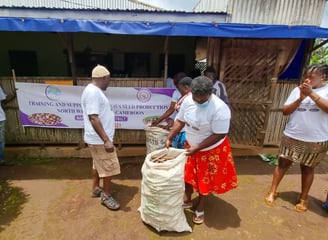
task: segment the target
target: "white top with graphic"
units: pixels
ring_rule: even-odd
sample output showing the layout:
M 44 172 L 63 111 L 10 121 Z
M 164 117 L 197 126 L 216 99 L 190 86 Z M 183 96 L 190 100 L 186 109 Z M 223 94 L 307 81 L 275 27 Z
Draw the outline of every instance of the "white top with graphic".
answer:
M 288 122 L 284 131 L 285 135 L 291 138 L 307 142 L 322 142 L 328 140 L 328 114 L 320 109 L 310 97 L 306 97 L 301 103 L 297 109 L 291 114 Z M 292 91 L 285 103 L 285 105 L 289 104 L 293 102 L 300 97 L 300 91 L 299 87 L 295 87 Z M 328 85 L 317 89 L 313 89 L 314 92 L 318 94 L 321 98 L 328 99 Z
M 202 108 L 197 106 L 193 100 L 191 95 L 187 96 L 182 103 L 180 110 L 177 117 L 180 121 L 185 122 L 185 126 L 186 138 L 188 142 L 191 146 L 195 146 L 214 133 L 219 134 L 227 134 L 229 130 L 230 124 L 231 113 L 229 107 L 219 98 L 213 94 L 210 98 L 208 106 Z M 224 139 L 215 144 L 207 148 L 200 150 L 202 151 L 206 151 L 215 147 L 219 145 Z

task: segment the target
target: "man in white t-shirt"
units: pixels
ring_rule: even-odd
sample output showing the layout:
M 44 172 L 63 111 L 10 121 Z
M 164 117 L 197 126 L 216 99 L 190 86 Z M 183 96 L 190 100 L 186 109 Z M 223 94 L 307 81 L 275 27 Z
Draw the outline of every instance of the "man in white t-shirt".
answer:
M 5 129 L 6 115 L 0 103 L 0 165 L 5 165 L 5 153 L 4 155 L 5 147 Z M 16 93 L 14 92 L 15 93 L 11 95 L 7 95 L 3 90 L 1 86 L 0 87 L 0 99 L 1 103 L 3 101 L 6 103 L 10 101 L 14 98 L 16 97 Z
M 120 208 L 120 204 L 116 201 L 110 193 L 110 185 L 112 176 L 120 174 L 120 167 L 119 162 L 113 142 L 115 130 L 115 123 L 114 114 L 111 108 L 109 100 L 105 92 L 108 87 L 110 79 L 110 72 L 104 66 L 98 65 L 92 70 L 92 78 L 91 83 L 88 84 L 82 93 L 81 100 L 84 122 L 84 140 L 87 143 L 91 153 L 93 161 L 93 178 L 92 197 L 100 197 L 102 205 L 106 206 L 109 210 L 116 210 Z M 103 188 L 99 187 L 100 179 L 103 179 Z

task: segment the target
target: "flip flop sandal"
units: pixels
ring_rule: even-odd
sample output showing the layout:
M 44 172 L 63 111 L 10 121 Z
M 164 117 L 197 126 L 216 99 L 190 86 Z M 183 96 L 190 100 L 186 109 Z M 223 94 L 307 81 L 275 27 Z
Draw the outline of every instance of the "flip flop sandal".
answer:
M 308 200 L 306 200 L 300 199 L 298 204 L 295 205 L 294 210 L 297 212 L 302 213 L 307 211 L 308 207 Z
M 195 214 L 195 216 L 193 218 L 193 222 L 196 224 L 202 224 L 204 221 L 204 211 L 200 212 L 199 213 L 196 209 Z
M 275 200 L 278 195 L 278 193 L 276 192 L 269 191 L 265 197 L 264 199 L 265 203 L 269 206 L 273 206 Z

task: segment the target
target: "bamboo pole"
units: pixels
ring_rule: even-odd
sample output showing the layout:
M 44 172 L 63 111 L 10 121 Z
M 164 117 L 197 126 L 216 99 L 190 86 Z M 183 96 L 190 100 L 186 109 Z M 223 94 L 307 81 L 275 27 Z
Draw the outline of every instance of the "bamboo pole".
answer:
M 12 92 L 16 92 L 16 76 L 15 71 L 16 70 L 12 69 L 12 73 L 13 81 L 14 85 L 13 83 L 14 88 L 13 86 L 14 89 L 11 89 L 12 91 Z M 22 128 L 24 135 L 25 133 L 25 128 L 22 124 Z M 12 84 L 10 84 L 11 87 L 12 88 Z M 16 96 L 17 97 L 18 97 L 17 93 Z M 17 103 L 18 105 L 18 101 L 17 99 Z M 15 88 L 15 91 L 14 90 Z M 19 107 L 18 108 L 19 110 Z

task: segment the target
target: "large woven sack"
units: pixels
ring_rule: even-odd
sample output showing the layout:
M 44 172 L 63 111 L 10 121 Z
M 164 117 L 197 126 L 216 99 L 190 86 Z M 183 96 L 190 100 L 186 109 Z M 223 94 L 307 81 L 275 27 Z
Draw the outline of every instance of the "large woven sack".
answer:
M 188 223 L 182 207 L 185 186 L 184 183 L 184 167 L 186 159 L 185 151 L 182 149 L 169 148 L 171 149 L 167 149 L 155 150 L 147 155 L 142 168 L 141 197 L 141 205 L 138 209 L 144 222 L 159 231 L 192 232 L 192 230 Z M 162 162 L 153 162 L 154 157 L 159 156 L 164 154 L 173 159 Z
M 165 146 L 166 138 L 169 133 L 170 132 L 162 128 L 154 126 L 153 127 L 149 126 L 148 125 L 145 129 L 146 141 L 147 154 L 159 149 L 163 149 Z

